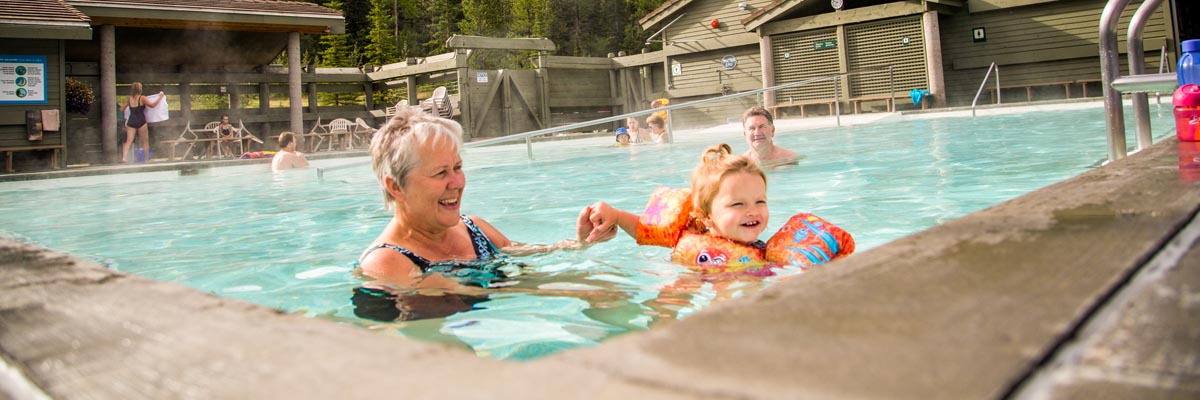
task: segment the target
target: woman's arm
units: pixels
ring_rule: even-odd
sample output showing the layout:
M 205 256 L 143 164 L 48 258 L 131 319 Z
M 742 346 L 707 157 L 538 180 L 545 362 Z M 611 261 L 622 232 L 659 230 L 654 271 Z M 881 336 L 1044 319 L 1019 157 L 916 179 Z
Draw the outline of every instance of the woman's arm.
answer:
M 144 104 L 148 105 L 152 108 L 157 106 L 161 100 L 165 98 L 165 96 L 164 92 L 160 91 L 159 95 L 154 101 L 150 101 L 149 98 L 150 97 L 142 96 Z
M 632 237 L 636 237 L 637 227 L 639 216 L 631 213 L 614 208 L 602 201 L 601 201 L 585 208 L 585 211 L 590 211 L 588 217 L 591 224 L 594 228 L 588 233 L 586 238 L 580 239 L 590 243 L 596 243 L 606 241 L 615 237 L 615 228 L 618 227 Z
M 503 235 L 492 225 L 478 216 L 468 216 L 496 246 L 506 253 L 519 256 L 543 253 L 559 250 L 574 250 L 586 247 L 588 242 L 583 239 L 594 230 L 590 222 L 590 207 L 581 211 L 577 222 L 576 239 L 566 239 L 553 244 L 536 244 L 513 242 Z M 603 240 L 610 239 L 615 233 L 615 229 L 609 237 Z

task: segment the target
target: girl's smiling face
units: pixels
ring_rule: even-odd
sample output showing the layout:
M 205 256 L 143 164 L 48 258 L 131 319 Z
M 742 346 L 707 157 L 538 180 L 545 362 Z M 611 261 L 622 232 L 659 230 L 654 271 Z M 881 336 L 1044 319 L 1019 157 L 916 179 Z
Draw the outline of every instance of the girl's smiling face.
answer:
M 714 234 L 743 243 L 753 243 L 765 229 L 769 219 L 766 192 L 766 183 L 760 176 L 744 172 L 735 172 L 728 175 L 723 179 L 713 200 L 706 224 Z

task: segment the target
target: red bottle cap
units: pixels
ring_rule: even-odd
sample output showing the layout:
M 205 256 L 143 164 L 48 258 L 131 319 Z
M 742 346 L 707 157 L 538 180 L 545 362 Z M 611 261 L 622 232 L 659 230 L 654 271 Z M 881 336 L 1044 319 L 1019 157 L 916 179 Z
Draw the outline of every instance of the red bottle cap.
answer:
M 1172 104 L 1177 107 L 1193 107 L 1200 106 L 1200 85 L 1192 84 L 1186 84 L 1177 89 L 1174 94 Z

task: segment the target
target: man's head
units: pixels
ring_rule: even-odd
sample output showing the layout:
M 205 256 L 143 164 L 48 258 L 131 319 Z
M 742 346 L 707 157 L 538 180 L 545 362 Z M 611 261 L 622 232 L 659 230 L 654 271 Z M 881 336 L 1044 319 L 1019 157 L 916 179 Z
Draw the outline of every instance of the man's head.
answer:
M 296 143 L 295 141 L 295 137 L 293 132 L 286 131 L 281 133 L 278 140 L 279 144 L 279 147 L 281 150 L 294 151 Z
M 765 108 L 760 106 L 755 106 L 746 111 L 742 116 L 743 130 L 744 137 L 751 148 L 758 152 L 762 152 L 769 151 L 773 145 L 773 141 L 775 130 L 773 123 L 773 117 L 769 111 Z

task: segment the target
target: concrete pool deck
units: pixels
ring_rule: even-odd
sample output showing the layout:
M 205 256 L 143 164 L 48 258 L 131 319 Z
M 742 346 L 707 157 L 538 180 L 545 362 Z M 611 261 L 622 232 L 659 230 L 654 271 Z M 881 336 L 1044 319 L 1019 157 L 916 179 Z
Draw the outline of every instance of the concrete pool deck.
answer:
M 1176 140 L 1172 138 L 1130 157 L 1032 193 L 791 278 L 752 295 L 714 305 L 685 319 L 644 332 L 626 334 L 593 348 L 570 350 L 525 363 L 484 359 L 458 349 L 291 314 L 113 271 L 90 262 L 0 239 L 0 352 L 9 367 L 0 369 L 0 398 L 31 397 L 113 399 L 142 398 L 361 398 L 380 395 L 413 398 L 738 398 L 901 398 L 924 399 L 1005 398 L 1200 398 L 1200 222 L 1192 222 L 1200 208 L 1200 181 L 1186 181 Z

